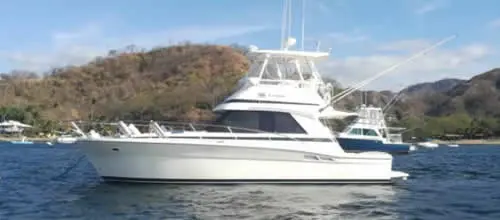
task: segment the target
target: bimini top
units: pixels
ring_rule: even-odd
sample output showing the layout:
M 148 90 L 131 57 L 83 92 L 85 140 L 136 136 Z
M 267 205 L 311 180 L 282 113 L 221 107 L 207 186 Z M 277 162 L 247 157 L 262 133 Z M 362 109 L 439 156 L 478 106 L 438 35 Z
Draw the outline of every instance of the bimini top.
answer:
M 320 61 L 328 59 L 329 54 L 328 52 L 310 51 L 306 51 L 284 50 L 251 50 L 248 52 L 248 56 L 251 57 L 268 56 L 272 56 L 288 58 L 302 59 L 304 58 L 311 59 L 315 61 Z

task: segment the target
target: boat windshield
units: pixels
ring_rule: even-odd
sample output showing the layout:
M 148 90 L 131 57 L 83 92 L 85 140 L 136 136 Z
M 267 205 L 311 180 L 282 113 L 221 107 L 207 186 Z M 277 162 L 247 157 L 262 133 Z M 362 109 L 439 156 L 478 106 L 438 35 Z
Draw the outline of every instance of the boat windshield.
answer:
M 306 57 L 299 58 L 283 57 L 270 57 L 263 60 L 259 60 L 253 62 L 248 73 L 248 77 L 256 77 L 260 78 L 264 80 L 303 80 L 316 79 L 314 73 L 317 72 L 313 62 L 309 62 Z

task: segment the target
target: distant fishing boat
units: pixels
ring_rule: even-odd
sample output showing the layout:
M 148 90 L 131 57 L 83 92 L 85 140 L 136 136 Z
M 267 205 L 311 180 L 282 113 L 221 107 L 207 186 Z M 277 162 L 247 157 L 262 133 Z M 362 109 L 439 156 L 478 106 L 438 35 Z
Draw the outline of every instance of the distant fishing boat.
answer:
M 415 147 L 408 143 L 403 143 L 401 133 L 390 132 L 390 130 L 395 131 L 404 131 L 406 128 L 395 128 L 387 127 L 382 109 L 382 108 L 363 105 L 362 104 L 358 111 L 359 117 L 342 132 L 338 134 L 337 140 L 345 151 L 359 152 L 370 151 L 377 151 L 395 154 L 406 154 L 415 149 Z

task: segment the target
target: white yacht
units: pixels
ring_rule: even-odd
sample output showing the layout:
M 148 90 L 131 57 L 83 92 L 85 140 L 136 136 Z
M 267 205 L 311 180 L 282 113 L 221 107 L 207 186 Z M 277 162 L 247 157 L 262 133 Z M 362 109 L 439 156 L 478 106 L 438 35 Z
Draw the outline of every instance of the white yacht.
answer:
M 417 146 L 427 148 L 435 148 L 439 147 L 439 144 L 437 143 L 435 143 L 430 140 L 425 140 L 427 141 L 417 143 Z
M 379 152 L 345 153 L 330 130 L 320 120 L 324 118 L 341 117 L 345 115 L 329 106 L 331 87 L 324 84 L 315 66 L 314 60 L 328 58 L 328 53 L 284 50 L 262 50 L 252 47 L 249 54 L 252 65 L 246 76 L 241 80 L 235 92 L 222 103 L 215 107 L 214 112 L 219 115 L 212 125 L 187 125 L 191 130 L 179 130 L 170 124 L 165 124 L 166 130 L 161 128 L 161 123 L 151 122 L 150 126 L 156 135 L 142 135 L 128 126 L 122 124 L 125 135 L 120 137 L 105 137 L 95 133 L 78 139 L 76 143 L 85 153 L 90 161 L 104 180 L 113 181 L 182 183 L 388 183 L 396 179 L 405 179 L 409 174 L 392 170 L 392 155 Z

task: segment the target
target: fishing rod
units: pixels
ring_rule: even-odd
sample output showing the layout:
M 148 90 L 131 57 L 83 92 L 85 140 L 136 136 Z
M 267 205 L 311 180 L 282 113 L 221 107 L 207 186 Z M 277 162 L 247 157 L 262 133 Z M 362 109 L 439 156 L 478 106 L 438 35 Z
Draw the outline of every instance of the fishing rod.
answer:
M 385 75 L 390 72 L 395 70 L 405 64 L 414 60 L 415 59 L 420 57 L 426 54 L 440 46 L 456 38 L 456 34 L 446 38 L 427 48 L 417 53 L 403 61 L 394 65 L 387 69 L 383 71 L 378 73 L 372 77 L 369 78 L 357 84 L 353 87 L 347 89 L 331 98 L 331 102 L 334 103 L 339 101 L 347 96 L 351 94 L 355 91 L 367 85 L 371 82 Z

